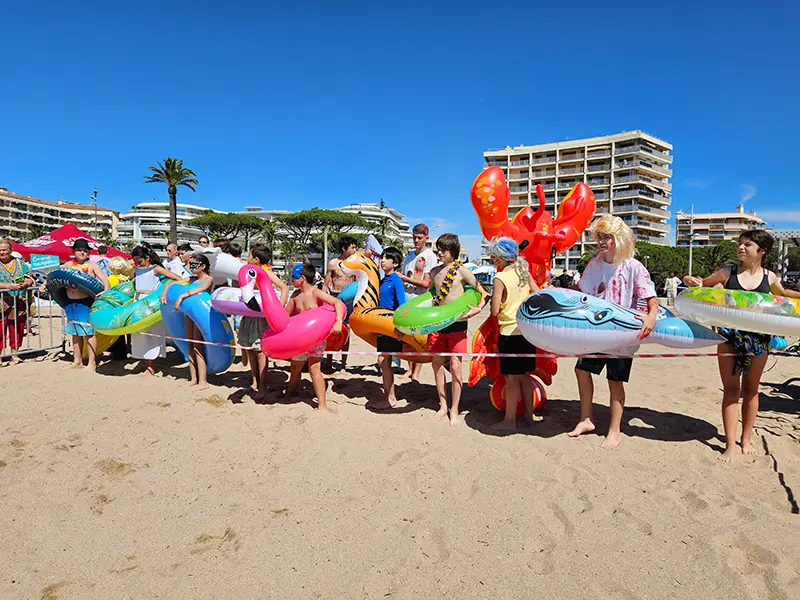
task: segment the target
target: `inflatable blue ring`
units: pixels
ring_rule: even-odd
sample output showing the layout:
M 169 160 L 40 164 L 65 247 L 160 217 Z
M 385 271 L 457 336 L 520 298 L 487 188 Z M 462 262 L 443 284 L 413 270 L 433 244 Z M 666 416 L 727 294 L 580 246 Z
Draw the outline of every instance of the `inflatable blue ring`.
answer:
M 223 346 L 202 345 L 207 364 L 208 373 L 213 374 L 222 373 L 231 366 L 235 353 L 233 345 L 234 339 L 232 328 L 226 316 L 211 307 L 211 295 L 206 292 L 189 296 L 182 301 L 178 311 L 174 306 L 181 293 L 198 286 L 176 283 L 167 288 L 166 303 L 161 306 L 162 319 L 169 336 L 182 339 L 172 340 L 184 357 L 188 358 L 188 342 L 182 340 L 187 337 L 184 316 L 188 316 L 198 328 L 204 341 L 212 342 Z
M 72 287 L 84 292 L 89 295 L 90 300 L 94 300 L 96 296 L 104 291 L 104 286 L 98 279 L 77 269 L 65 268 L 60 268 L 51 272 L 47 278 L 46 289 L 53 301 L 63 308 L 72 301 L 67 295 L 67 288 Z

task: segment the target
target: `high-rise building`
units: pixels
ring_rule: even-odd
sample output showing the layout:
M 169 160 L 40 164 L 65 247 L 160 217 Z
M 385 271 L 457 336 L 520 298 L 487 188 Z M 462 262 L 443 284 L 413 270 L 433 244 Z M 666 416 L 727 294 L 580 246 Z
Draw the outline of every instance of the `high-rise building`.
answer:
M 119 215 L 117 211 L 97 206 L 72 203 L 59 200 L 55 202 L 44 200 L 9 192 L 7 188 L 0 187 L 0 237 L 7 237 L 19 242 L 30 240 L 70 222 L 85 232 L 95 237 L 107 230 L 113 239 L 117 239 L 117 229 L 119 221 Z
M 692 215 L 679 210 L 676 214 L 677 231 L 676 246 L 688 246 L 693 233 L 694 246 L 704 246 L 715 245 L 725 240 L 737 239 L 741 233 L 754 229 L 766 229 L 766 222 L 762 219 L 757 217 L 755 211 L 745 212 L 743 205 L 738 205 L 735 212 L 729 213 L 696 213 Z
M 164 255 L 169 241 L 170 223 L 169 202 L 143 202 L 132 207 L 131 211 L 121 215 L 121 222 L 118 226 L 119 234 L 119 243 L 123 245 L 144 242 L 148 242 L 157 253 Z M 189 243 L 196 244 L 203 231 L 188 224 L 191 219 L 201 216 L 211 209 L 194 205 L 177 203 L 177 223 L 178 243 Z
M 528 146 L 509 147 L 484 152 L 485 167 L 498 166 L 503 169 L 511 192 L 509 218 L 525 206 L 539 206 L 534 186 L 541 183 L 545 196 L 545 207 L 555 218 L 560 204 L 575 185 L 580 182 L 588 184 L 594 193 L 597 203 L 596 215 L 613 214 L 622 218 L 634 231 L 638 240 L 667 245 L 670 241 L 669 208 L 671 203 L 672 145 L 652 135 L 637 130 L 612 135 L 569 141 Z M 555 257 L 553 269 L 572 269 L 584 253 L 594 251 L 594 241 L 585 232 L 581 239 L 568 251 Z

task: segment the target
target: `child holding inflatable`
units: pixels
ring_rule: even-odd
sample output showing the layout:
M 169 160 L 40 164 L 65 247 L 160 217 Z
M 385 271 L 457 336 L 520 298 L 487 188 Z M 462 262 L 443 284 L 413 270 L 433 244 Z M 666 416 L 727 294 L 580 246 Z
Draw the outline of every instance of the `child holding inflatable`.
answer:
M 87 368 L 91 371 L 96 371 L 96 356 L 97 340 L 94 328 L 88 323 L 90 309 L 92 302 L 88 294 L 76 288 L 67 288 L 67 297 L 71 300 L 64 309 L 67 319 L 65 334 L 72 336 L 73 350 L 73 368 L 83 367 L 83 345 L 88 347 L 88 355 Z M 109 289 L 109 283 L 105 274 L 98 264 L 89 260 L 90 247 L 87 240 L 80 238 L 74 241 L 72 247 L 75 258 L 62 264 L 62 268 L 76 269 L 94 277 L 102 283 L 106 291 Z
M 747 455 L 757 454 L 752 444 L 752 436 L 759 400 L 758 391 L 761 377 L 767 361 L 771 339 L 770 335 L 727 328 L 720 328 L 719 333 L 727 340 L 718 346 L 718 365 L 723 387 L 722 416 L 727 448 L 719 457 L 719 461 L 730 462 L 739 452 L 736 445 L 736 436 L 739 417 L 739 397 L 742 396 L 742 420 L 741 453 Z M 800 296 L 797 292 L 784 290 L 775 273 L 767 270 L 763 265 L 774 244 L 774 240 L 770 234 L 762 230 L 752 230 L 740 234 L 737 252 L 739 260 L 739 265 L 723 267 L 705 278 L 686 276 L 683 283 L 691 287 L 709 287 L 722 286 L 726 289 L 752 291 L 794 297 Z
M 450 233 L 445 233 L 436 240 L 437 253 L 442 264 L 434 268 L 430 273 L 432 290 L 435 294 L 433 301 L 435 305 L 445 305 L 453 302 L 465 293 L 465 284 L 480 292 L 482 297 L 479 304 L 468 311 L 462 319 L 443 329 L 430 335 L 430 352 L 435 354 L 448 353 L 467 353 L 467 320 L 481 311 L 486 304 L 488 293 L 477 280 L 472 272 L 457 260 L 462 246 L 457 235 Z M 462 361 L 460 356 L 433 356 L 432 363 L 440 406 L 437 416 L 442 419 L 448 416 L 446 383 L 444 365 L 449 358 L 452 378 L 451 389 L 452 403 L 449 413 L 449 420 L 452 427 L 458 423 L 459 406 L 462 387 Z
M 295 266 L 292 271 L 293 284 L 297 289 L 290 299 L 286 309 L 290 315 L 306 312 L 317 308 L 320 301 L 334 306 L 336 314 L 336 321 L 330 333 L 341 333 L 346 310 L 344 304 L 329 294 L 315 287 L 316 270 L 313 265 L 307 263 Z M 326 408 L 326 386 L 321 370 L 321 355 L 325 349 L 325 340 L 308 352 L 291 358 L 291 373 L 286 396 L 296 396 L 302 373 L 304 363 L 308 361 L 308 369 L 320 411 Z
M 489 246 L 490 260 L 497 270 L 493 283 L 490 308 L 492 316 L 498 317 L 499 339 L 498 350 L 499 354 L 536 354 L 536 349 L 522 334 L 516 322 L 516 315 L 520 306 L 530 294 L 540 290 L 529 273 L 527 260 L 519 256 L 519 247 L 513 239 L 506 237 L 494 239 Z M 506 376 L 506 406 L 504 419 L 491 427 L 497 430 L 516 430 L 516 409 L 521 396 L 525 400 L 526 418 L 533 423 L 533 402 L 534 390 L 532 380 L 528 374 L 536 370 L 536 357 L 501 357 L 499 361 L 501 375 Z
M 633 258 L 635 250 L 635 235 L 620 217 L 606 215 L 591 224 L 590 230 L 597 244 L 598 250 L 596 255 L 587 266 L 579 282 L 581 291 L 604 299 L 624 307 L 637 311 L 637 301 L 644 300 L 647 304 L 647 313 L 636 317 L 643 325 L 638 339 L 643 339 L 651 333 L 655 324 L 658 311 L 658 303 L 654 286 L 644 265 Z M 579 358 L 575 368 L 581 404 L 580 421 L 567 436 L 575 437 L 594 430 L 592 407 L 594 388 L 592 375 L 599 375 L 605 367 L 610 394 L 610 421 L 608 433 L 600 447 L 606 449 L 616 448 L 621 440 L 621 421 L 625 400 L 624 383 L 628 382 L 632 366 L 632 358 L 606 357 L 600 358 Z M 632 354 L 635 349 L 619 348 L 619 354 Z
M 395 310 L 406 301 L 406 297 L 403 283 L 396 271 L 402 264 L 403 255 L 396 247 L 388 247 L 383 250 L 380 259 L 380 265 L 385 275 L 381 281 L 379 291 L 379 307 L 389 310 Z M 369 407 L 378 410 L 395 408 L 397 400 L 395 395 L 394 376 L 392 369 L 393 356 L 389 355 L 380 355 L 378 360 L 382 375 L 384 390 L 384 403 L 368 404 Z M 401 352 L 403 344 L 399 339 L 384 335 L 377 335 L 377 352 Z
M 239 327 L 238 338 L 239 345 L 245 348 L 244 352 L 252 374 L 252 387 L 256 392 L 252 399 L 258 401 L 263 400 L 266 394 L 266 379 L 268 371 L 268 358 L 261 350 L 261 339 L 268 326 L 265 317 L 243 316 Z M 256 245 L 251 248 L 247 263 L 253 265 L 258 265 L 265 269 L 270 281 L 280 292 L 280 304 L 285 306 L 288 296 L 288 285 L 275 275 L 269 265 L 272 259 L 272 251 L 264 245 Z

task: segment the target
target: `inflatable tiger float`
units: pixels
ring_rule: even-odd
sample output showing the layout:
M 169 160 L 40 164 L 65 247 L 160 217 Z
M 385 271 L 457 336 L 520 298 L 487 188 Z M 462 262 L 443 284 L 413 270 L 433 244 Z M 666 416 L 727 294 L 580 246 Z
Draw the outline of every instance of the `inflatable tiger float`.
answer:
M 377 347 L 377 335 L 384 335 L 398 339 L 404 343 L 403 352 L 426 352 L 428 348 L 428 335 L 407 335 L 396 330 L 393 323 L 394 311 L 378 307 L 379 293 L 379 269 L 375 262 L 361 253 L 356 253 L 341 262 L 342 269 L 347 275 L 355 276 L 358 284 L 353 311 L 350 317 L 350 327 L 355 334 L 374 347 Z M 415 362 L 431 362 L 431 357 L 419 357 L 400 354 L 401 358 Z

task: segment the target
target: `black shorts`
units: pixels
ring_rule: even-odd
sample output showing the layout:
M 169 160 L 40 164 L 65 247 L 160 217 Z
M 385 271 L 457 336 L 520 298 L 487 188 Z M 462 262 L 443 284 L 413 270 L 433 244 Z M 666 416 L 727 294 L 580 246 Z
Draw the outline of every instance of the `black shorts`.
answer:
M 631 373 L 633 358 L 610 358 L 579 358 L 576 365 L 576 369 L 588 372 L 598 376 L 605 366 L 606 369 L 606 377 L 608 381 L 628 382 Z
M 534 372 L 536 367 L 536 357 L 499 357 L 501 375 L 521 375 Z M 498 353 L 503 354 L 535 354 L 537 350 L 524 336 L 520 335 L 504 336 L 506 335 L 499 335 Z
M 377 337 L 377 351 L 382 352 L 387 352 L 398 353 L 402 352 L 403 342 L 391 336 L 379 335 Z
M 468 322 L 463 320 L 459 321 L 456 321 L 451 324 L 438 332 L 438 333 L 443 334 L 458 333 L 463 332 L 467 332 L 468 328 Z

